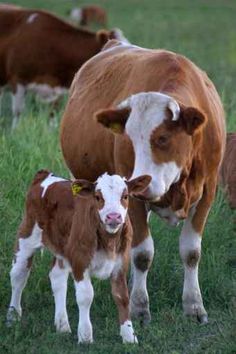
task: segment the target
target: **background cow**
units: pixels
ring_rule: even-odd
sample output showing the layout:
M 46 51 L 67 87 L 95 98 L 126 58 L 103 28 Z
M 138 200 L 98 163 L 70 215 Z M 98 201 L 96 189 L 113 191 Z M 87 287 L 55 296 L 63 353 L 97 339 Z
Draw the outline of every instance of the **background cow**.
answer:
M 101 8 L 100 6 L 94 5 L 86 5 L 88 6 L 83 6 L 79 8 L 74 8 L 72 9 L 70 14 L 70 18 L 76 25 L 87 26 L 93 23 L 95 23 L 105 27 L 107 26 L 107 15 L 105 9 Z
M 84 180 L 78 180 L 72 183 L 45 170 L 41 170 L 36 175 L 27 194 L 25 212 L 18 233 L 16 253 L 11 272 L 12 295 L 7 317 L 9 326 L 14 319 L 15 310 L 18 316 L 22 316 L 21 296 L 29 275 L 34 253 L 42 247 L 47 247 L 55 256 L 53 268 L 49 274 L 55 301 L 55 324 L 58 332 L 71 332 L 66 307 L 67 279 L 71 271 L 75 282 L 76 298 L 79 309 L 78 342 L 93 342 L 93 333 L 90 318 L 90 309 L 93 298 L 93 289 L 90 278 L 94 276 L 100 279 L 111 278 L 112 293 L 118 308 L 120 324 L 120 333 L 124 343 L 137 343 L 129 315 L 129 301 L 126 280 L 126 275 L 132 238 L 132 228 L 127 214 L 129 195 L 137 195 L 145 189 L 149 183 L 151 178 L 145 175 L 128 182 L 116 175 L 111 176 L 104 174 L 94 183 Z M 75 196 L 72 194 L 72 188 Z
M 12 100 L 12 109 L 14 118 L 13 123 L 13 128 L 17 123 L 18 119 L 24 105 L 24 97 L 25 91 L 29 89 L 35 92 L 44 100 L 49 102 L 53 101 L 66 92 L 70 85 L 76 72 L 84 62 L 99 52 L 109 38 L 121 38 L 122 32 L 114 30 L 112 31 L 101 30 L 96 33 L 81 28 L 77 28 L 67 23 L 61 19 L 45 11 L 24 9 L 19 7 L 3 5 L 0 5 L 0 88 L 8 84 L 13 93 Z
M 220 181 L 224 188 L 225 188 L 226 192 L 229 202 L 230 207 L 232 208 L 236 208 L 236 133 L 228 133 L 227 135 L 226 148 L 225 153 L 220 172 Z
M 195 316 L 203 323 L 207 322 L 207 314 L 203 303 L 198 281 L 198 266 L 201 254 L 201 239 L 207 217 L 215 194 L 218 171 L 224 150 L 225 140 L 225 131 L 224 114 L 221 102 L 214 86 L 205 73 L 183 56 L 163 50 L 150 50 L 111 40 L 105 47 L 103 51 L 85 64 L 78 73 L 73 81 L 69 99 L 61 125 L 61 145 L 66 163 L 75 177 L 94 179 L 103 172 L 118 173 L 131 179 L 140 174 L 149 174 L 153 179 L 143 195 L 144 202 L 134 201 L 130 204 L 130 215 L 134 231 L 132 255 L 133 285 L 131 295 L 131 314 L 145 322 L 150 320 L 149 301 L 146 285 L 147 276 L 154 254 L 153 242 L 148 225 L 148 209 L 161 208 L 170 218 L 174 217 L 178 220 L 185 218 L 180 238 L 180 253 L 184 266 L 183 306 L 185 314 Z M 96 120 L 103 124 L 107 129 L 99 125 Z

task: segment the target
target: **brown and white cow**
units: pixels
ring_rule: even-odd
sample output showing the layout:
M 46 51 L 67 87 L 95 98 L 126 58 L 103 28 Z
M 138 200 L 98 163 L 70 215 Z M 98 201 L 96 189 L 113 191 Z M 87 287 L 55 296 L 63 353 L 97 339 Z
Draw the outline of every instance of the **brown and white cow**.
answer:
M 77 7 L 72 9 L 70 14 L 70 18 L 76 25 L 87 26 L 91 24 L 91 23 L 95 23 L 101 25 L 104 27 L 108 26 L 107 25 L 107 17 L 106 10 L 99 6 L 95 5 L 85 5 L 79 8 Z
M 150 321 L 149 302 L 146 284 L 147 274 L 154 255 L 153 241 L 148 226 L 148 211 L 154 210 L 174 224 L 184 218 L 179 247 L 184 269 L 183 307 L 186 314 L 195 316 L 202 322 L 207 322 L 207 314 L 203 304 L 198 279 L 198 267 L 201 254 L 201 240 L 206 221 L 215 193 L 219 166 L 223 155 L 225 142 L 225 130 L 224 113 L 220 99 L 214 86 L 205 73 L 184 56 L 163 50 L 152 50 L 126 44 L 113 40 L 106 44 L 103 51 L 86 63 L 77 74 L 72 84 L 70 95 L 61 126 L 61 145 L 65 160 L 70 170 L 75 177 L 94 179 L 105 171 L 132 178 L 142 174 L 148 174 L 153 178 L 143 197 L 144 201 L 131 201 L 130 206 L 130 215 L 134 233 L 132 253 L 133 285 L 131 296 L 131 315 L 141 318 L 145 322 Z
M 127 182 L 121 176 L 104 174 L 94 183 L 84 180 L 70 181 L 56 176 L 45 170 L 37 172 L 27 195 L 25 213 L 18 232 L 16 253 L 11 272 L 12 295 L 7 317 L 9 326 L 15 318 L 15 314 L 21 317 L 22 313 L 21 302 L 21 296 L 29 275 L 33 256 L 36 251 L 42 247 L 46 247 L 55 255 L 54 264 L 49 276 L 55 300 L 55 321 L 56 329 L 60 332 L 71 332 L 66 307 L 67 280 L 70 271 L 73 275 L 77 302 L 79 309 L 78 342 L 93 342 L 92 325 L 90 319 L 90 309 L 93 298 L 93 288 L 90 278 L 94 276 L 100 279 L 111 278 L 112 293 L 119 312 L 120 333 L 124 342 L 137 343 L 129 315 L 129 299 L 126 281 L 126 275 L 132 238 L 132 227 L 127 212 L 129 195 L 136 195 L 145 189 L 151 180 L 150 176 L 142 176 Z M 78 194 L 73 197 L 72 190 Z
M 109 38 L 122 38 L 122 32 L 115 30 L 109 31 L 103 30 L 96 32 L 89 31 L 82 28 L 77 28 L 57 17 L 45 11 L 25 9 L 23 8 L 5 5 L 0 5 L 0 91 L 2 86 L 9 85 L 13 94 L 12 101 L 12 107 L 14 119 L 13 123 L 13 127 L 17 124 L 18 118 L 23 108 L 25 91 L 30 90 L 37 93 L 39 97 L 45 101 L 52 102 L 67 91 L 73 79 L 74 75 L 84 62 L 99 52 Z
M 229 204 L 231 208 L 236 208 L 236 133 L 228 133 L 227 136 L 225 155 L 224 156 L 220 172 L 220 181 L 223 187 L 225 188 L 227 197 L 229 201 Z

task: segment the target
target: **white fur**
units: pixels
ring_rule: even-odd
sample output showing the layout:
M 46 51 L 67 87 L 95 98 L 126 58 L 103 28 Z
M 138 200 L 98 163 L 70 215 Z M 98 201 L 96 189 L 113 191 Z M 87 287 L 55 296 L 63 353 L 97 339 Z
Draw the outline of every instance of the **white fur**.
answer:
M 102 251 L 97 251 L 93 257 L 91 264 L 89 268 L 89 272 L 91 276 L 94 276 L 100 279 L 106 279 L 112 275 L 116 276 L 121 268 L 122 266 L 122 259 L 120 255 L 116 255 L 114 259 L 110 259 L 105 252 L 101 250 Z
M 43 198 L 49 186 L 55 183 L 59 182 L 66 181 L 66 180 L 60 177 L 58 177 L 54 176 L 51 172 L 41 184 L 41 186 L 43 189 L 42 195 L 41 197 Z
M 128 40 L 124 35 L 122 31 L 120 30 L 122 29 L 116 28 L 114 29 L 115 35 L 117 40 L 121 41 L 124 45 L 129 45 L 131 44 Z
M 12 289 L 12 294 L 10 303 L 10 307 L 15 309 L 20 316 L 22 315 L 21 300 L 22 292 L 26 284 L 30 271 L 27 265 L 29 259 L 35 252 L 38 249 L 42 246 L 42 229 L 39 228 L 38 224 L 35 225 L 30 236 L 26 238 L 20 238 L 18 248 L 19 248 L 15 256 L 15 262 L 13 262 L 12 268 L 10 273 Z
M 82 17 L 82 10 L 79 8 L 73 8 L 71 11 L 70 15 L 70 19 L 75 22 L 79 23 L 81 21 Z
M 123 343 L 136 343 L 137 345 L 138 341 L 136 335 L 134 334 L 134 330 L 132 324 L 133 323 L 129 320 L 126 320 L 120 327 L 120 334 L 123 340 Z
M 182 230 L 179 243 L 180 253 L 182 259 L 184 264 L 184 277 L 183 300 L 183 305 L 185 313 L 188 314 L 196 315 L 196 313 L 204 314 L 205 310 L 203 306 L 202 298 L 198 278 L 198 263 L 194 266 L 189 267 L 186 262 L 186 258 L 191 251 L 197 251 L 201 254 L 201 235 L 194 230 L 192 226 L 192 214 L 185 220 Z
M 52 289 L 54 297 L 55 305 L 55 325 L 58 332 L 71 332 L 70 326 L 69 324 L 66 306 L 67 284 L 69 273 L 69 269 L 63 261 L 63 268 L 60 268 L 59 264 L 57 259 L 56 262 L 49 274 Z
M 100 210 L 98 210 L 99 215 L 108 232 L 111 233 L 116 233 L 121 226 L 121 225 L 114 229 L 106 225 L 106 218 L 109 213 L 117 213 L 121 215 L 122 221 L 122 225 L 125 221 L 125 219 L 127 212 L 127 208 L 124 208 L 121 202 L 121 198 L 124 191 L 127 187 L 125 180 L 121 177 L 117 175 L 113 175 L 111 176 L 106 173 L 97 179 L 96 191 L 100 190 L 102 194 L 104 201 L 104 207 Z
M 177 119 L 179 108 L 178 103 L 169 96 L 155 92 L 150 92 L 146 93 L 139 93 L 130 97 L 121 103 L 117 108 L 129 107 L 132 109 L 128 120 L 126 124 L 126 132 L 129 136 L 133 144 L 135 152 L 135 163 L 132 178 L 145 174 L 151 175 L 152 179 L 148 189 L 151 201 L 157 201 L 167 192 L 172 184 L 178 181 L 181 173 L 181 168 L 177 166 L 176 162 L 172 161 L 158 164 L 153 161 L 150 143 L 150 137 L 154 129 L 160 126 L 166 118 L 166 108 L 169 107 L 172 111 L 173 115 L 173 119 Z
M 55 101 L 61 96 L 67 93 L 68 91 L 68 89 L 64 87 L 57 86 L 53 87 L 47 84 L 45 84 L 29 83 L 26 88 L 30 91 L 36 94 L 39 99 L 45 103 L 51 103 Z
M 141 300 L 146 299 L 148 302 L 149 296 L 148 298 L 147 285 L 147 280 L 148 270 L 144 271 L 145 272 L 141 271 L 135 267 L 134 262 L 134 258 L 140 253 L 145 252 L 149 253 L 152 258 L 154 254 L 154 245 L 153 240 L 151 236 L 148 236 L 145 240 L 136 247 L 132 248 L 131 251 L 131 256 L 132 278 L 132 283 L 131 300 L 136 297 Z
M 20 115 L 24 108 L 24 100 L 25 90 L 25 86 L 21 85 L 22 84 L 17 84 L 16 88 L 16 92 L 13 94 L 12 95 L 12 108 L 13 116 L 12 129 L 14 129 L 17 125 L 19 118 Z
M 34 13 L 30 15 L 27 19 L 26 23 L 30 23 L 29 24 L 34 22 L 35 20 L 39 15 L 38 13 Z
M 93 341 L 93 332 L 92 325 L 90 319 L 90 308 L 93 300 L 94 294 L 93 288 L 89 277 L 86 273 L 83 280 L 79 282 L 75 281 L 76 298 L 79 309 L 79 314 L 78 335 L 78 339 L 79 343 L 92 343 Z

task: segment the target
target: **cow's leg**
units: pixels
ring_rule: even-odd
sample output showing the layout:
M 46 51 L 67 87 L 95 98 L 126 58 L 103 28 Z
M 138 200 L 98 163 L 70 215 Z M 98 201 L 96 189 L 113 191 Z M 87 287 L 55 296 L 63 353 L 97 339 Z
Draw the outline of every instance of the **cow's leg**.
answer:
M 93 288 L 89 277 L 86 273 L 86 275 L 84 275 L 84 279 L 81 281 L 75 281 L 76 298 L 79 309 L 79 313 L 78 336 L 78 342 L 81 343 L 92 343 L 93 341 L 93 334 L 92 325 L 90 319 L 90 308 L 93 300 L 94 294 Z
M 117 275 L 111 277 L 112 293 L 113 297 L 118 309 L 119 314 L 120 330 L 120 334 L 123 340 L 123 343 L 138 343 L 137 338 L 135 335 L 129 313 L 129 298 L 127 284 L 125 272 L 121 272 Z
M 131 292 L 130 303 L 131 316 L 134 318 L 139 318 L 142 324 L 149 324 L 151 317 L 149 307 L 149 299 L 147 289 L 147 277 L 149 269 L 151 265 L 154 253 L 154 247 L 152 238 L 149 230 L 147 221 L 148 217 L 146 209 L 144 203 L 139 201 L 133 201 L 131 205 L 130 214 L 131 219 L 134 233 L 131 255 L 132 288 Z
M 23 289 L 25 288 L 29 275 L 32 262 L 32 258 L 35 251 L 39 248 L 41 244 L 42 231 L 36 223 L 32 230 L 31 235 L 26 238 L 19 238 L 17 247 L 18 249 L 15 256 L 10 274 L 12 290 L 12 294 L 7 316 L 7 324 L 10 325 L 16 318 L 16 312 L 19 317 L 22 315 L 21 300 Z
M 54 297 L 55 305 L 55 324 L 57 332 L 71 332 L 70 326 L 69 324 L 66 306 L 67 286 L 67 282 L 69 273 L 69 269 L 65 266 L 62 260 L 56 259 L 54 265 L 49 274 L 52 289 Z
M 203 230 L 214 196 L 216 183 L 214 182 L 204 188 L 203 196 L 196 206 L 192 208 L 187 219 L 184 223 L 180 238 L 180 253 L 184 266 L 184 272 L 183 303 L 184 314 L 194 316 L 202 323 L 207 323 L 208 321 L 207 313 L 204 307 L 200 289 L 198 279 L 198 269 L 201 253 L 201 243 Z
M 22 85 L 17 83 L 15 91 L 12 95 L 12 110 L 13 114 L 12 129 L 13 129 L 17 126 L 21 112 L 23 111 L 24 105 L 25 87 Z

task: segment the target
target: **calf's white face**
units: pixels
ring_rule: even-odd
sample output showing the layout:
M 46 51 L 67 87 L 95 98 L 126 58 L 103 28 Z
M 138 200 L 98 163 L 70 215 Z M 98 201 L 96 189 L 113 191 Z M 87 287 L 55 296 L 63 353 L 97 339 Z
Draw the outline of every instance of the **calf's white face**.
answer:
M 171 97 L 161 93 L 155 92 L 143 92 L 131 96 L 118 105 L 117 109 L 109 109 L 101 111 L 97 113 L 97 120 L 115 133 L 122 133 L 126 132 L 132 142 L 134 150 L 134 166 L 131 179 L 140 175 L 147 174 L 153 178 L 148 188 L 143 195 L 145 199 L 151 202 L 158 201 L 169 189 L 171 185 L 179 180 L 182 170 L 188 162 L 193 149 L 191 136 L 205 121 L 203 114 L 196 109 L 192 107 L 185 108 L 181 110 L 177 102 Z
M 129 195 L 138 197 L 140 193 L 146 189 L 151 180 L 151 176 L 144 175 L 128 181 L 118 175 L 113 175 L 111 176 L 106 173 L 96 179 L 98 180 L 94 183 L 83 180 L 77 180 L 72 183 L 78 186 L 83 190 L 79 193 L 81 194 L 92 195 L 94 199 L 95 205 L 100 219 L 106 231 L 111 234 L 115 234 L 122 226 L 125 222 L 128 209 L 128 205 Z

